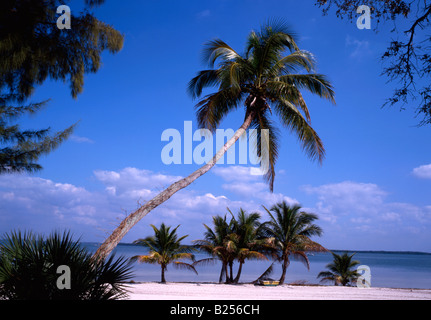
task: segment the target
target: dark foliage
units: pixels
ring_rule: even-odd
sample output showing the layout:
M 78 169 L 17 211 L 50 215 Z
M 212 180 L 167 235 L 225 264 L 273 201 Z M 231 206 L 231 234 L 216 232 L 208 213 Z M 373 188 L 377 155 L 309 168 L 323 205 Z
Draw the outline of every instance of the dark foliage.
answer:
M 123 36 L 111 26 L 98 20 L 89 9 L 104 2 L 100 0 L 86 0 L 83 11 L 79 13 L 71 9 L 71 29 L 59 29 L 56 22 L 60 15 L 56 13 L 59 5 L 67 5 L 69 1 L 49 0 L 45 1 L 35 0 L 1 0 L 0 5 L 0 174 L 19 171 L 34 171 L 42 168 L 37 162 L 39 157 L 52 151 L 71 134 L 74 125 L 51 136 L 49 129 L 37 130 L 23 130 L 13 122 L 22 115 L 39 111 L 47 102 L 32 103 L 26 102 L 31 96 L 37 86 L 42 84 L 46 79 L 61 80 L 70 84 L 71 95 L 75 98 L 83 89 L 85 73 L 96 73 L 101 64 L 101 55 L 103 51 L 118 52 L 123 46 Z
M 105 261 L 93 261 L 92 256 L 78 241 L 73 241 L 71 235 L 66 232 L 62 234 L 54 233 L 45 239 L 41 236 L 31 233 L 12 232 L 6 235 L 0 246 L 0 300 L 107 300 L 123 298 L 126 294 L 125 282 L 131 279 L 131 266 L 125 258 L 115 259 L 113 255 Z M 67 266 L 70 270 L 70 288 L 59 288 L 57 282 L 62 273 L 57 271 L 59 266 Z

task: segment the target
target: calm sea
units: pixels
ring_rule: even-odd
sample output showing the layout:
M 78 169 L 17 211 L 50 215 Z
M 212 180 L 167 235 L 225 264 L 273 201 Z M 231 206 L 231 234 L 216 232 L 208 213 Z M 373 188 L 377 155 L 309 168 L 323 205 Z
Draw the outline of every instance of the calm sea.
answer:
M 359 260 L 360 264 L 369 266 L 371 273 L 371 287 L 408 288 L 416 288 L 431 289 L 431 254 L 427 253 L 407 252 L 370 252 L 360 251 L 355 254 L 354 259 Z M 309 256 L 310 264 L 310 270 L 300 262 L 292 261 L 287 271 L 285 283 L 319 284 L 318 273 L 326 270 L 326 265 L 332 261 L 332 255 L 328 253 L 319 253 Z M 218 282 L 221 265 L 218 261 L 215 265 L 197 266 L 198 274 L 184 269 L 179 270 L 169 264 L 165 277 L 168 282 Z M 137 262 L 133 264 L 134 281 L 141 282 L 160 281 L 160 265 L 141 264 Z M 272 261 L 245 261 L 241 275 L 240 282 L 250 282 L 256 280 L 270 265 Z M 145 254 L 146 250 L 140 246 L 119 244 L 114 252 L 116 257 L 122 256 L 127 257 Z M 271 278 L 278 279 L 281 274 L 281 268 L 279 264 L 275 264 Z M 97 250 L 98 244 L 94 243 L 83 243 L 91 252 Z M 196 260 L 209 257 L 205 254 L 197 253 Z M 333 251 L 339 254 L 345 251 Z M 234 266 L 234 276 L 237 270 Z

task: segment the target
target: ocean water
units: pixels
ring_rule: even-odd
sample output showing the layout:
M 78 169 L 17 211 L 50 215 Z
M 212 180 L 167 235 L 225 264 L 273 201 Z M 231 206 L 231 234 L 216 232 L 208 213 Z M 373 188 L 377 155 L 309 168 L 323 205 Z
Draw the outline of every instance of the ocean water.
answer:
M 431 254 L 414 252 L 396 252 L 360 251 L 355 253 L 354 259 L 359 261 L 361 265 L 367 265 L 371 272 L 371 287 L 378 287 L 431 289 Z M 292 261 L 287 271 L 285 283 L 321 284 L 317 276 L 319 272 L 326 270 L 326 265 L 332 261 L 332 255 L 328 253 L 317 253 L 313 255 L 309 255 L 310 269 L 298 261 Z M 183 269 L 176 269 L 173 265 L 169 265 L 165 276 L 167 282 L 218 282 L 221 267 L 221 263 L 217 262 L 214 265 L 196 266 L 197 273 Z M 136 262 L 133 265 L 134 282 L 147 282 L 160 281 L 161 274 L 159 265 L 144 264 Z M 271 265 L 272 261 L 263 261 L 249 260 L 243 266 L 240 282 L 250 282 L 255 280 Z M 114 251 L 116 257 L 123 256 L 129 258 L 136 255 L 146 254 L 147 250 L 139 245 L 119 244 Z M 277 280 L 281 274 L 281 264 L 275 264 L 270 277 Z M 83 243 L 93 253 L 98 247 L 97 243 Z M 207 254 L 197 253 L 196 260 L 208 258 Z M 233 271 L 236 276 L 237 263 Z M 333 251 L 339 254 L 345 251 Z M 322 283 L 328 285 L 332 283 Z

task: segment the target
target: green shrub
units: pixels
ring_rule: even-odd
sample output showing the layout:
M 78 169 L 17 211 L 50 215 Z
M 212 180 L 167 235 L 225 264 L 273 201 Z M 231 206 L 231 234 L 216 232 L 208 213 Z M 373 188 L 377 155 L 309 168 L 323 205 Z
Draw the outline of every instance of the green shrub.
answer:
M 0 245 L 0 300 L 106 300 L 124 298 L 127 294 L 125 282 L 132 278 L 131 267 L 130 263 L 123 257 L 114 260 L 114 255 L 103 261 L 94 261 L 90 252 L 80 245 L 79 241 L 73 241 L 69 232 L 60 233 L 56 232 L 50 235 L 46 239 L 31 232 L 25 233 L 19 231 L 6 234 Z M 64 288 L 66 274 L 58 266 L 65 266 L 70 272 L 67 282 L 68 286 Z

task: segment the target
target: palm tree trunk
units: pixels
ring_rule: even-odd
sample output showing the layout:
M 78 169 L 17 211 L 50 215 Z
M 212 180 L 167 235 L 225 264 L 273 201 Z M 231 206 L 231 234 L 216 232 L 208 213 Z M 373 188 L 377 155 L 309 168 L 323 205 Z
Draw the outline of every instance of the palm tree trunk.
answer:
M 225 262 L 222 262 L 222 265 L 219 278 L 219 283 L 222 283 L 223 279 L 223 275 L 225 272 L 225 266 L 226 266 Z
M 161 283 L 166 283 L 165 274 L 165 267 L 166 269 L 165 265 L 162 264 L 161 269 Z
M 233 283 L 233 261 L 230 261 L 229 264 L 229 282 L 227 283 Z
M 237 273 L 237 275 L 234 280 L 233 282 L 236 283 L 240 282 L 239 281 L 242 270 L 242 267 L 244 262 L 240 261 Z
M 177 192 L 189 185 L 212 168 L 216 163 L 247 129 L 250 125 L 256 113 L 250 112 L 241 126 L 235 133 L 208 163 L 192 173 L 188 176 L 174 183 L 124 219 L 120 224 L 104 242 L 98 249 L 94 255 L 95 260 L 96 259 L 104 260 L 108 256 L 130 229 L 152 210 L 166 201 Z
M 228 263 L 226 263 L 225 266 L 225 283 L 229 283 L 229 279 L 228 268 Z
M 283 261 L 282 266 L 282 274 L 279 280 L 279 283 L 280 285 L 284 283 L 286 274 L 287 268 L 289 265 L 289 260 L 288 256 L 286 256 Z

